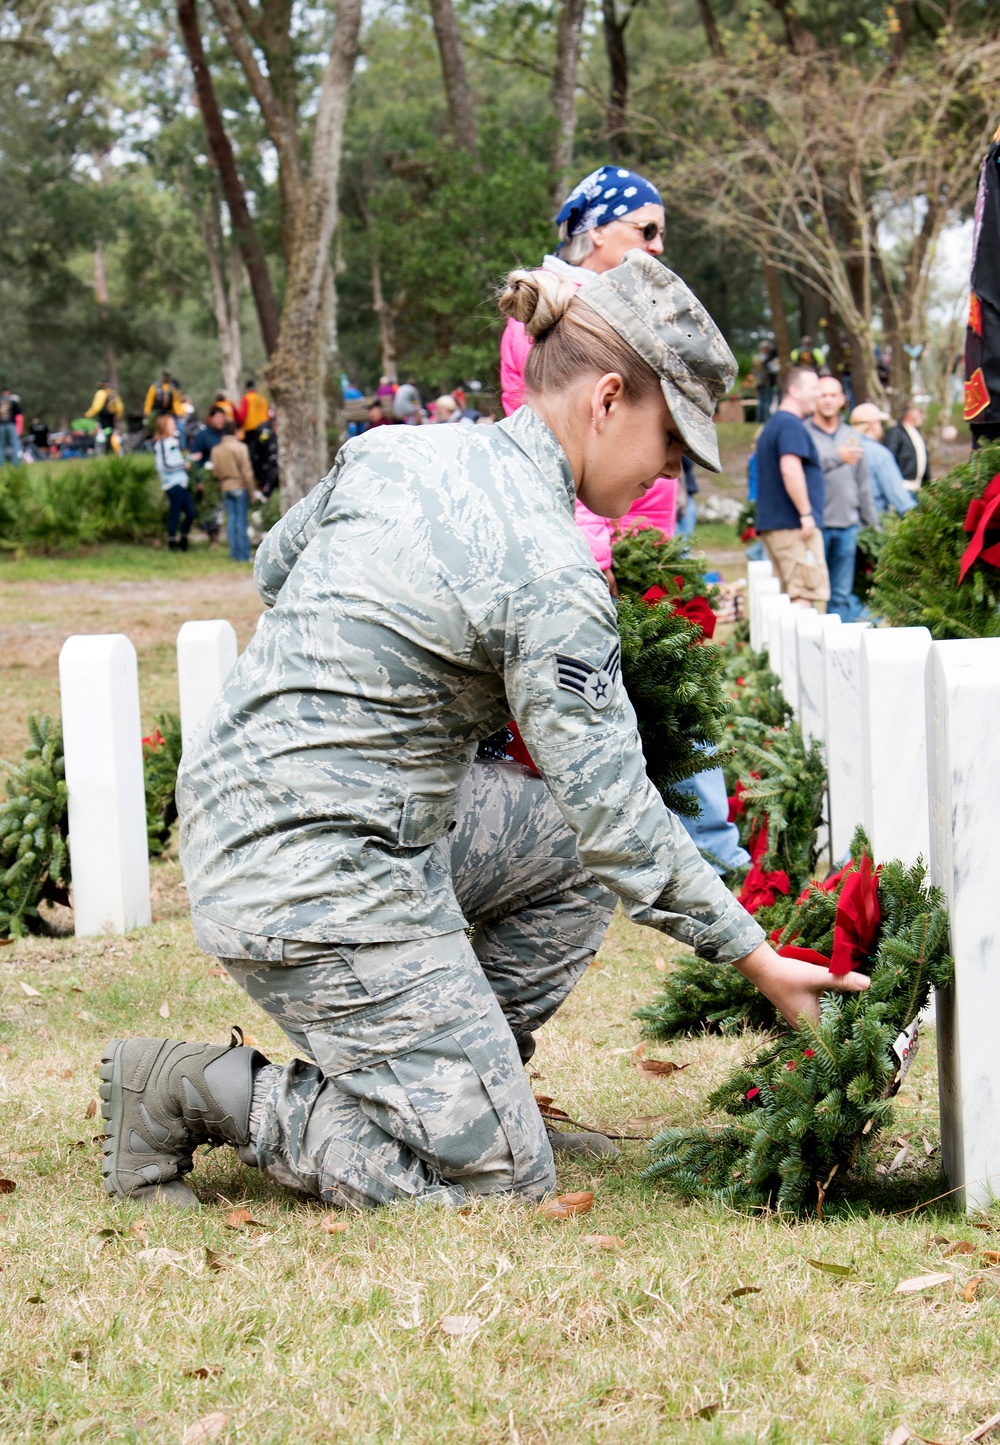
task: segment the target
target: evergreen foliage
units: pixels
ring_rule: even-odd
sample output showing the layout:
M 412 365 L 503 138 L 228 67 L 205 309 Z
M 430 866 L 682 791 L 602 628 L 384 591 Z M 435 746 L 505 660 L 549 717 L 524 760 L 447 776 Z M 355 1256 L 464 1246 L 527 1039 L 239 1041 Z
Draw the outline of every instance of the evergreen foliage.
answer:
M 737 628 L 726 645 L 725 680 L 728 688 L 736 703 L 735 716 L 755 719 L 766 727 L 784 728 L 791 719 L 793 711 L 784 697 L 779 677 L 771 670 L 766 650 L 756 654 L 750 647 L 747 636 L 740 635 L 745 629 Z
M 61 728 L 48 717 L 31 717 L 27 720 L 32 741 L 19 765 L 7 765 L 6 798 L 0 809 L 0 937 L 21 937 L 42 927 L 37 905 L 43 900 L 67 903 L 70 865 L 66 843 L 67 825 L 67 799 Z
M 874 582 L 869 601 L 871 608 L 893 626 L 926 626 L 936 640 L 1000 636 L 1000 569 L 978 560 L 959 586 L 958 580 L 961 558 L 971 538 L 963 526 L 970 502 L 981 497 L 990 480 L 1000 472 L 1000 443 L 994 443 L 974 452 L 970 458 L 940 479 L 923 485 L 918 494 L 918 506 L 906 514 L 887 536 L 876 566 Z
M 875 952 L 860 968 L 871 976 L 871 989 L 861 994 L 829 994 L 823 999 L 819 1024 L 801 1021 L 740 1066 L 707 1100 L 708 1110 L 723 1110 L 731 1119 L 720 1128 L 698 1127 L 665 1130 L 650 1145 L 656 1160 L 645 1173 L 687 1196 L 715 1200 L 736 1207 L 771 1207 L 799 1214 L 813 1204 L 812 1191 L 819 1184 L 819 1203 L 835 1174 L 855 1168 L 864 1180 L 872 1175 L 872 1148 L 893 1119 L 890 1098 L 899 1063 L 892 1044 L 926 1004 L 931 987 L 943 987 L 950 981 L 953 963 L 948 953 L 948 921 L 939 889 L 925 886 L 925 868 L 890 862 L 881 869 L 877 881 L 882 920 Z M 793 934 L 797 944 L 829 952 L 837 895 L 812 888 L 782 932 L 783 941 Z M 865 839 L 855 838 L 855 858 Z
M 54 552 L 95 543 L 113 541 L 137 541 L 161 531 L 164 520 L 164 502 L 151 455 L 135 454 L 125 457 L 107 456 L 79 462 L 75 461 L 0 467 L 0 548 L 25 552 Z
M 665 605 L 651 606 L 632 595 L 622 596 L 618 603 L 618 624 L 621 641 L 623 681 L 636 712 L 648 774 L 669 808 L 687 817 L 697 812 L 697 799 L 676 786 L 701 771 L 718 766 L 721 754 L 705 752 L 722 741 L 725 721 L 732 707 L 723 687 L 723 654 L 714 644 L 701 642 L 701 629 Z
M 639 599 L 651 587 L 660 586 L 672 600 L 687 602 L 698 596 L 704 596 L 713 610 L 718 609 L 720 597 L 718 586 L 705 580 L 705 556 L 689 551 L 687 539 L 679 536 L 668 538 L 655 527 L 619 532 L 612 546 L 613 568 L 620 595 Z
M 176 781 L 182 749 L 180 721 L 176 714 L 166 713 L 158 716 L 156 731 L 148 738 L 143 739 L 143 756 L 148 844 L 150 856 L 157 856 L 163 853 L 168 843 L 172 826 L 177 817 L 175 797 Z

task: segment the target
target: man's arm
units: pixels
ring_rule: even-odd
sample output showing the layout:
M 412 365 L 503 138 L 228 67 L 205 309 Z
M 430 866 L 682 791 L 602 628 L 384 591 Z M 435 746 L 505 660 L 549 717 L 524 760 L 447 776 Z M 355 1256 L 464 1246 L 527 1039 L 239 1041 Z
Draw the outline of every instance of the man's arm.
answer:
M 859 508 L 862 522 L 881 531 L 881 524 L 874 502 L 872 494 L 870 473 L 866 456 L 862 454 L 856 465 L 856 475 L 858 488 Z
M 804 538 L 808 538 L 816 529 L 820 523 L 812 516 L 811 507 L 802 459 L 798 455 L 787 453 L 780 456 L 780 470 L 785 489 L 800 518 L 801 529 Z
M 100 389 L 96 392 L 90 407 L 84 414 L 87 418 L 93 418 L 97 416 L 102 409 L 107 395 L 106 390 Z

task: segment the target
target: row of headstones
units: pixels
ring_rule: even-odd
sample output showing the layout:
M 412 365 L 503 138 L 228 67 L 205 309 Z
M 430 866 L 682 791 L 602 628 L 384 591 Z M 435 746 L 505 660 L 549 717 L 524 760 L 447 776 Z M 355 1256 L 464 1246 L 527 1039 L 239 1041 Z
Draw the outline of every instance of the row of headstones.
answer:
M 1000 1184 L 1000 1053 L 993 1032 L 1000 1027 L 1000 940 L 992 896 L 1000 778 L 1000 638 L 935 642 L 926 628 L 870 627 L 790 603 L 767 561 L 748 563 L 751 647 L 765 651 L 807 739 L 820 740 L 827 763 L 830 859 L 835 864 L 847 856 L 855 826 L 865 826 L 876 861 L 925 859 L 932 882 L 943 890 L 949 911 L 956 982 L 938 995 L 936 1011 L 943 1164 L 951 1186 L 971 1209 L 991 1203 Z
M 69 843 L 73 891 L 74 927 L 77 936 L 128 931 L 152 922 L 137 660 L 134 646 L 125 635 L 72 635 L 64 644 L 58 660 L 68 802 Z M 237 658 L 237 635 L 228 620 L 186 622 L 176 638 L 182 743 L 186 743 L 216 700 Z

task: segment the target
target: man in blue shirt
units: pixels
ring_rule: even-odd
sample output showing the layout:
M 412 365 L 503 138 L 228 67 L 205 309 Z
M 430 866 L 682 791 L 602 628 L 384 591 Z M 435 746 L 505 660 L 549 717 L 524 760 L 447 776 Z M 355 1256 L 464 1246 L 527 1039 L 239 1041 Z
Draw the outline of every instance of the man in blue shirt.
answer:
M 196 435 L 191 445 L 191 459 L 203 466 L 209 460 L 212 450 L 223 438 L 223 428 L 228 418 L 222 408 L 213 406 L 209 411 L 206 421 Z
M 781 379 L 781 402 L 762 430 L 756 449 L 757 493 L 757 530 L 782 588 L 794 603 L 824 611 L 831 592 L 823 549 L 824 479 L 815 444 L 803 422 L 814 410 L 819 387 L 818 374 L 810 368 L 792 367 Z

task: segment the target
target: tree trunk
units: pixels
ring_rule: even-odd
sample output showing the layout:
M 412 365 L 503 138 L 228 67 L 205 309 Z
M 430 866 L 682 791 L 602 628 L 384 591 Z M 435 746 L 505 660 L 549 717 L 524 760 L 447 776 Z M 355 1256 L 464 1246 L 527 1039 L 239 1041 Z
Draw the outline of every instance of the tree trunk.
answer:
M 217 198 L 210 195 L 207 210 L 197 212 L 196 218 L 203 240 L 210 273 L 212 308 L 219 340 L 223 386 L 230 397 L 238 396 L 240 364 L 234 349 L 239 350 L 239 331 L 238 312 L 234 329 L 230 296 L 227 286 L 227 269 L 224 240 Z
M 762 250 L 762 261 L 776 347 L 782 372 L 787 370 L 791 363 L 791 343 L 783 291 L 781 274 L 771 261 L 766 252 Z
M 477 156 L 477 140 L 472 95 L 466 71 L 463 45 L 452 0 L 431 0 L 431 8 L 453 134 L 457 143 L 473 156 Z
M 94 280 L 96 297 L 102 320 L 106 329 L 107 325 L 109 302 L 103 248 L 102 242 L 97 242 L 94 249 Z M 106 379 L 114 389 L 118 391 L 118 382 L 115 351 L 109 341 L 105 350 L 107 374 Z
M 205 57 L 195 0 L 177 0 L 177 16 L 195 83 L 195 87 L 210 152 L 219 176 L 234 235 L 244 260 L 254 300 L 265 350 L 270 357 L 279 343 L 279 315 L 267 265 L 250 211 Z
M 373 306 L 379 325 L 381 348 L 381 372 L 392 383 L 398 383 L 398 363 L 395 334 L 395 319 L 399 309 L 399 297 L 392 303 L 387 303 L 384 297 L 381 268 L 376 254 L 372 260 L 372 278 Z
M 241 300 L 243 265 L 239 249 L 234 239 L 230 237 L 229 252 L 229 293 L 228 316 L 229 320 L 231 373 L 227 374 L 224 367 L 224 386 L 229 396 L 234 399 L 240 395 L 242 390 L 241 381 L 243 369 L 241 323 Z
M 581 45 L 582 26 L 585 12 L 585 0 L 564 0 L 559 22 L 553 90 L 553 105 L 556 127 L 553 143 L 551 166 L 553 179 L 553 199 L 557 208 L 567 194 L 572 184 L 572 167 L 576 120 L 576 84 Z
M 627 111 L 629 80 L 628 60 L 624 37 L 625 29 L 631 10 L 622 21 L 618 21 L 616 0 L 602 0 L 603 30 L 610 76 L 608 101 L 606 108 L 606 126 L 611 160 L 618 162 L 625 159 L 627 148 Z
M 725 50 L 709 0 L 697 0 L 697 7 L 710 53 L 717 60 L 725 60 Z
M 293 505 L 320 480 L 325 471 L 326 449 L 321 401 L 328 341 L 324 304 L 329 271 L 331 243 L 337 217 L 337 195 L 348 99 L 358 46 L 362 0 L 337 0 L 334 38 L 321 89 L 312 146 L 310 166 L 295 226 L 293 248 L 288 260 L 286 290 L 278 348 L 268 362 L 266 377 L 274 399 L 283 509 Z

